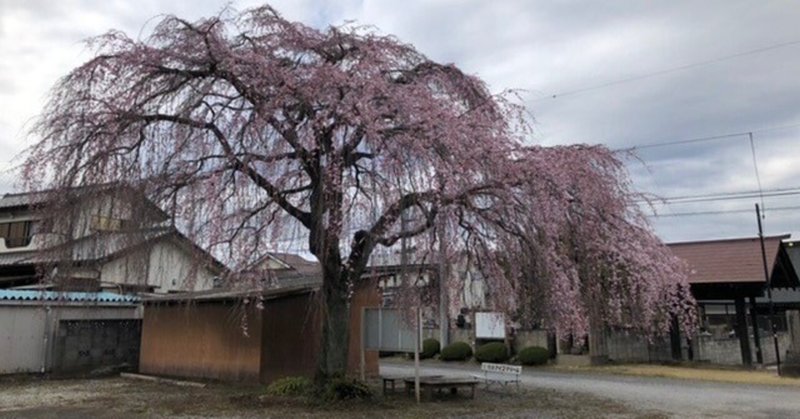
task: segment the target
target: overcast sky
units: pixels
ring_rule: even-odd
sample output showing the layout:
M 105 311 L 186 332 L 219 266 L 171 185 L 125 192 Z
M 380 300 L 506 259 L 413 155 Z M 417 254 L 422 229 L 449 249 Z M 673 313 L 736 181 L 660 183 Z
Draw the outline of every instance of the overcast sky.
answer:
M 524 97 L 536 121 L 535 141 L 542 144 L 602 143 L 614 148 L 752 131 L 762 187 L 767 190 L 800 186 L 800 5 L 791 1 L 759 1 L 579 2 L 417 0 L 338 1 L 277 0 L 270 3 L 288 18 L 319 28 L 349 20 L 371 25 L 410 43 L 435 61 L 450 62 L 486 80 L 494 91 L 524 88 Z M 25 133 L 55 80 L 90 57 L 81 40 L 117 28 L 135 37 L 160 14 L 174 14 L 191 20 L 218 13 L 228 2 L 195 0 L 172 6 L 163 1 L 79 0 L 0 0 L 0 161 L 5 172 L 0 176 L 0 192 L 12 191 L 14 158 L 31 140 Z M 627 162 L 637 189 L 664 197 L 757 190 L 751 146 L 746 135 L 710 141 L 643 149 Z M 719 214 L 652 218 L 659 235 L 666 241 L 698 240 L 753 235 L 758 233 L 754 213 Z M 792 233 L 800 239 L 800 210 L 768 211 L 772 208 L 800 206 L 800 195 L 765 198 L 767 234 Z M 676 214 L 753 209 L 754 199 L 659 205 L 659 214 Z M 239 10 L 260 2 L 240 1 L 231 3 Z M 754 53 L 747 53 L 781 44 L 790 44 Z

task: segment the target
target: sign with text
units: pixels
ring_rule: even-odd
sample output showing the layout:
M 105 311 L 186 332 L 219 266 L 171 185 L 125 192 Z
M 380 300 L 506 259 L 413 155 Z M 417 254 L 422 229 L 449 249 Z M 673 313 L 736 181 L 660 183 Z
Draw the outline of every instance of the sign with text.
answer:
M 475 337 L 478 339 L 503 339 L 506 337 L 505 318 L 504 313 L 492 312 L 475 312 Z

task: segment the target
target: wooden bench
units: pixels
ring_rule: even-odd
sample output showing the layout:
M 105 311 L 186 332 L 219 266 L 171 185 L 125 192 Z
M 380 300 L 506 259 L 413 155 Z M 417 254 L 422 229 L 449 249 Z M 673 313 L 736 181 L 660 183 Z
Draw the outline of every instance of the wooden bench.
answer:
M 438 377 L 420 377 L 420 389 L 426 396 L 429 400 L 433 399 L 433 390 L 449 389 L 451 394 L 457 394 L 459 388 L 467 388 L 471 389 L 470 396 L 473 400 L 475 397 L 475 387 L 480 381 L 469 378 L 448 378 L 440 376 Z M 407 394 L 412 394 L 415 386 L 415 381 L 414 377 L 409 377 L 404 380 Z
M 487 363 L 482 363 L 481 368 L 482 374 L 473 374 L 473 377 L 484 382 L 487 389 L 493 384 L 497 384 L 507 388 L 508 385 L 513 383 L 516 384 L 517 391 L 519 391 L 520 379 L 522 371 L 522 366 L 518 366 L 505 364 Z
M 395 389 L 395 384 L 397 381 L 414 380 L 414 376 L 408 377 L 410 376 L 383 376 L 381 377 L 383 384 L 383 395 L 386 396 L 389 385 L 393 394 L 396 388 Z M 420 376 L 421 379 L 426 378 L 438 378 L 442 376 L 438 375 L 429 375 L 427 376 Z

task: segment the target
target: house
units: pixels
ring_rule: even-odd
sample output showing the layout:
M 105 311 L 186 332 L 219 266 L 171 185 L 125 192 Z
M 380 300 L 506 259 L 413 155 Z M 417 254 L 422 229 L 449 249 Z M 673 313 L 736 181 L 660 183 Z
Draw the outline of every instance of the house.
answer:
M 208 290 L 214 287 L 216 278 L 225 274 L 225 267 L 170 225 L 167 215 L 135 189 L 109 185 L 75 188 L 58 195 L 47 193 L 6 194 L 0 198 L 0 355 L 0 373 L 67 373 L 124 365 L 135 368 L 138 361 L 142 306 L 139 295 Z
M 738 338 L 740 362 L 749 365 L 754 361 L 752 347 L 756 350 L 756 359 L 774 362 L 774 355 L 762 339 L 769 335 L 769 303 L 766 290 L 771 286 L 774 302 L 775 316 L 770 318 L 780 332 L 786 332 L 785 309 L 800 306 L 800 296 L 796 291 L 800 283 L 796 269 L 789 256 L 788 235 L 764 237 L 764 251 L 766 258 L 766 276 L 760 240 L 755 237 L 675 243 L 667 244 L 673 253 L 688 263 L 690 288 L 699 306 L 702 330 L 707 338 L 716 338 L 716 344 L 730 336 Z M 730 357 L 726 359 L 712 357 L 711 361 L 730 364 Z
M 138 359 L 141 307 L 138 298 L 106 292 L 63 292 L 24 290 L 0 290 L 0 366 L 0 374 L 39 373 L 61 374 L 90 371 L 97 368 L 123 365 L 135 369 Z
M 157 296 L 146 299 L 142 331 L 139 371 L 148 374 L 219 380 L 268 383 L 278 378 L 290 376 L 303 376 L 312 377 L 316 370 L 321 339 L 322 313 L 318 298 L 319 284 L 239 290 L 217 290 Z M 359 373 L 361 365 L 361 309 L 379 304 L 379 296 L 375 285 L 367 283 L 356 289 L 351 300 L 348 369 L 352 374 Z M 378 353 L 364 353 L 365 374 L 378 375 Z
M 791 260 L 788 235 L 764 237 L 764 254 L 766 258 L 766 276 L 760 238 L 752 237 L 671 243 L 666 244 L 672 252 L 686 263 L 691 291 L 698 304 L 699 330 L 697 334 L 682 336 L 674 326 L 668 339 L 650 341 L 640 336 L 631 335 L 619 330 L 609 330 L 606 334 L 606 343 L 609 359 L 618 362 L 658 362 L 680 360 L 690 360 L 729 365 L 750 365 L 755 362 L 769 364 L 777 361 L 769 328 L 770 320 L 776 327 L 780 351 L 786 351 L 789 340 L 786 325 L 786 310 L 800 305 L 798 272 Z M 772 291 L 775 315 L 770 318 L 770 304 L 766 293 L 770 286 Z
M 261 286 L 269 288 L 277 288 L 292 287 L 304 285 L 313 286 L 320 286 L 322 279 L 322 270 L 320 264 L 316 261 L 308 260 L 297 254 L 278 252 L 268 252 L 242 272 L 237 282 L 248 282 L 256 286 Z
M 214 285 L 214 279 L 225 274 L 225 267 L 170 225 L 168 216 L 141 193 L 134 189 L 121 186 L 101 185 L 72 189 L 59 196 L 44 192 L 15 194 L 7 194 L 0 198 L 0 288 L 35 289 L 161 293 L 211 289 Z M 50 211 L 48 206 L 52 200 L 58 200 L 58 211 Z

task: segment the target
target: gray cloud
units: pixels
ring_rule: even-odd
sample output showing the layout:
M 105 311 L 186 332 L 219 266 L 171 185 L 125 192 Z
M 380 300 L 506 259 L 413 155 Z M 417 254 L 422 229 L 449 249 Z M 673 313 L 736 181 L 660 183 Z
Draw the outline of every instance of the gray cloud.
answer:
M 273 3 L 286 17 L 319 27 L 355 19 L 410 43 L 435 60 L 455 63 L 467 72 L 481 76 L 495 92 L 508 88 L 525 89 L 524 98 L 537 121 L 535 141 L 545 144 L 603 143 L 612 148 L 797 124 L 800 119 L 800 45 L 745 56 L 691 69 L 550 99 L 548 95 L 601 84 L 788 41 L 799 40 L 800 9 L 788 2 L 731 0 L 652 2 L 546 2 L 515 0 L 499 2 L 449 0 L 429 1 L 350 0 L 339 2 L 285 0 Z M 0 55 L 14 58 L 0 65 L 0 140 L 3 150 L 20 150 L 26 142 L 19 133 L 23 123 L 36 113 L 43 97 L 56 78 L 88 57 L 79 40 L 117 27 L 134 36 L 157 14 L 174 14 L 191 19 L 218 13 L 226 2 L 208 0 L 168 5 L 155 0 L 137 2 L 86 0 L 45 1 L 3 0 L 3 13 L 0 17 Z M 637 188 L 663 196 L 756 189 L 749 144 L 744 137 L 686 145 L 645 149 L 638 153 L 647 166 L 631 161 L 628 165 Z M 765 189 L 800 185 L 800 149 L 797 127 L 755 133 L 759 168 Z M 653 219 L 659 235 L 668 240 L 685 240 L 754 234 L 756 221 L 750 213 Z M 749 209 L 752 201 L 670 205 L 663 212 L 687 212 Z M 765 225 L 769 233 L 800 232 L 795 211 L 768 213 Z M 766 207 L 800 205 L 798 197 L 767 199 Z M 259 3 L 248 1 L 233 4 L 239 10 Z

